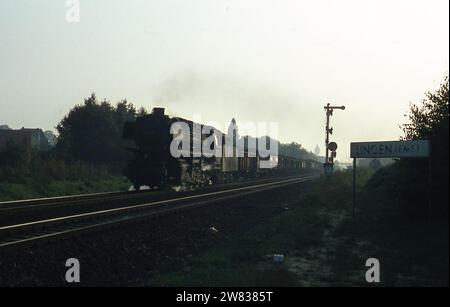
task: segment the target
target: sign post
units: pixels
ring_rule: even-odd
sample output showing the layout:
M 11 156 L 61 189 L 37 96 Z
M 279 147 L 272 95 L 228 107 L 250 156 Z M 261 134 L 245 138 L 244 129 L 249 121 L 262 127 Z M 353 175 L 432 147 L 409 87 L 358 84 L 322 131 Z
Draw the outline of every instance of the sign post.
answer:
M 431 219 L 431 214 L 432 210 L 431 205 L 431 167 L 430 148 L 430 144 L 428 140 L 413 140 L 409 141 L 396 141 L 374 142 L 355 142 L 350 144 L 350 155 L 353 160 L 353 217 L 356 213 L 356 159 L 359 158 L 430 158 L 429 167 L 429 189 L 428 218 Z
M 354 219 L 356 212 L 356 158 L 353 158 L 353 177 L 352 181 L 353 189 L 353 196 L 352 194 L 353 202 L 353 206 L 352 215 Z

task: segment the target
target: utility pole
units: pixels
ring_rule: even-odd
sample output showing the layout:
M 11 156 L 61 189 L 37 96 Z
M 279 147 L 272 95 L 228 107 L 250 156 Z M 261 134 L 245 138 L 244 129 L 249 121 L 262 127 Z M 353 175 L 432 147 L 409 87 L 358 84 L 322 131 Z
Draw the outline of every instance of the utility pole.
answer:
M 333 161 L 336 154 L 337 144 L 333 142 L 330 143 L 329 136 L 333 134 L 333 129 L 330 125 L 330 117 L 332 116 L 335 109 L 345 110 L 345 106 L 331 106 L 329 102 L 324 108 L 326 112 L 326 118 L 325 150 L 325 156 L 324 171 L 326 177 L 330 177 L 333 171 L 333 167 L 334 163 Z M 330 159 L 329 152 L 331 149 L 332 155 Z

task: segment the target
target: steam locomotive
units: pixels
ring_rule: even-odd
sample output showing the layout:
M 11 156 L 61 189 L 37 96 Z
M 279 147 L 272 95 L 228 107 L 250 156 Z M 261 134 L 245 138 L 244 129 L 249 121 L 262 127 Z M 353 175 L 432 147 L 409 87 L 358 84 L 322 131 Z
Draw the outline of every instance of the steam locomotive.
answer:
M 163 189 L 169 186 L 198 186 L 235 181 L 244 179 L 287 175 L 311 171 L 317 171 L 321 166 L 318 162 L 311 160 L 303 160 L 280 155 L 273 155 L 262 157 L 257 150 L 260 139 L 253 139 L 248 136 L 241 137 L 233 130 L 232 142 L 227 142 L 231 134 L 225 134 L 210 126 L 201 125 L 189 120 L 178 117 L 170 117 L 166 115 L 164 108 L 154 108 L 151 114 L 139 117 L 133 122 L 127 122 L 124 127 L 123 138 L 133 144 L 128 149 L 132 151 L 134 157 L 126 167 L 124 173 L 137 191 L 143 186 L 158 189 Z M 189 134 L 183 136 L 185 143 L 189 144 L 189 148 L 183 150 L 181 155 L 176 156 L 170 151 L 179 150 L 182 142 L 176 142 L 182 133 L 171 130 L 174 123 L 180 123 L 188 128 Z M 210 148 L 219 154 L 210 156 L 202 154 L 193 144 L 203 144 L 208 138 L 213 140 Z M 261 167 L 263 161 L 272 162 L 273 168 Z M 203 133 L 194 133 L 197 126 Z M 229 126 L 236 125 L 234 118 Z M 221 146 L 228 143 L 228 146 Z

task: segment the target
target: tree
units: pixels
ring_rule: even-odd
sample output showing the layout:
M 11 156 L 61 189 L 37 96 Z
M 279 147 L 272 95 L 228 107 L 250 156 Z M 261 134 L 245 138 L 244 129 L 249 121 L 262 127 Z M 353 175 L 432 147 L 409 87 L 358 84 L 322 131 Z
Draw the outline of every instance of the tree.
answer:
M 411 105 L 407 116 L 410 121 L 402 126 L 404 133 L 403 140 L 411 140 L 426 139 L 431 141 L 431 159 L 403 158 L 389 166 L 381 169 L 372 176 L 367 185 L 370 188 L 383 188 L 387 194 L 387 199 L 395 200 L 396 205 L 401 208 L 401 216 L 410 219 L 416 219 L 425 220 L 428 215 L 428 205 L 430 198 L 432 202 L 432 216 L 435 221 L 441 219 L 448 224 L 448 195 L 449 173 L 449 147 L 448 143 L 449 131 L 449 88 L 448 77 L 445 78 L 437 91 L 425 93 L 425 97 L 419 105 Z M 430 164 L 431 166 L 431 192 L 429 186 Z
M 442 210 L 438 214 L 448 217 L 448 196 L 449 174 L 449 78 L 446 76 L 440 86 L 436 91 L 426 93 L 426 98 L 422 100 L 421 105 L 411 105 L 408 117 L 410 122 L 403 125 L 403 130 L 405 135 L 402 139 L 409 140 L 427 139 L 431 142 L 431 162 L 432 194 L 433 204 L 437 210 Z M 402 159 L 400 165 L 405 168 L 405 172 L 410 180 L 407 187 L 410 191 L 412 201 L 424 200 L 425 193 L 418 195 L 423 189 L 424 184 L 422 180 L 417 180 L 418 176 L 425 177 L 423 174 L 428 174 L 428 170 L 429 164 L 427 160 L 407 159 Z
M 448 140 L 449 122 L 449 79 L 447 75 L 439 89 L 434 92 L 430 92 L 426 93 L 426 99 L 423 100 L 421 106 L 411 105 L 409 116 L 410 123 L 404 124 L 403 129 L 405 135 L 404 139 L 408 140 L 421 139 L 440 140 L 447 136 L 446 140 Z
M 122 138 L 122 132 L 125 122 L 136 118 L 136 108 L 126 100 L 120 101 L 115 107 L 105 100 L 99 103 L 94 93 L 89 98 L 85 99 L 83 105 L 76 105 L 61 121 L 57 126 L 58 136 L 57 150 L 65 156 L 71 158 L 88 162 L 124 162 L 129 156 Z
M 116 104 L 115 111 L 113 115 L 117 128 L 119 135 L 117 135 L 117 148 L 115 154 L 115 161 L 128 161 L 132 156 L 131 152 L 126 149 L 127 143 L 123 137 L 123 130 L 126 122 L 134 121 L 138 115 L 137 114 L 136 109 L 133 104 L 130 103 L 125 99 Z
M 114 119 L 118 127 L 120 128 L 124 126 L 125 122 L 134 120 L 137 114 L 136 109 L 133 104 L 130 103 L 125 99 L 116 104 L 114 115 Z
M 147 110 L 143 107 L 141 106 L 138 111 L 137 114 L 138 117 L 141 117 L 149 114 Z
M 288 144 L 283 144 L 279 143 L 279 154 L 300 159 L 308 159 L 317 160 L 317 158 L 312 152 L 308 152 L 307 150 L 303 148 L 301 144 L 294 142 L 292 142 Z

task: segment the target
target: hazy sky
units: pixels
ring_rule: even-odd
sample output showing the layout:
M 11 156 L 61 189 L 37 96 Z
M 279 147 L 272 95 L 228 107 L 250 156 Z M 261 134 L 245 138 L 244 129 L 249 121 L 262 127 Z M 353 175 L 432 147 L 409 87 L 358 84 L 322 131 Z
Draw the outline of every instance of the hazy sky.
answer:
M 0 124 L 7 124 L 14 128 L 33 127 L 52 129 L 74 104 L 80 103 L 94 91 L 100 99 L 107 98 L 113 103 L 125 98 L 137 105 L 143 105 L 149 109 L 155 106 L 165 106 L 171 114 L 192 118 L 194 114 L 200 114 L 204 121 L 228 122 L 234 116 L 238 123 L 250 121 L 279 122 L 280 141 L 297 141 L 312 150 L 318 143 L 324 153 L 324 105 L 328 102 L 346 106 L 347 110 L 337 112 L 331 120 L 336 134 L 331 138 L 339 144 L 338 159 L 347 160 L 350 141 L 398 139 L 401 134 L 398 124 L 402 124 L 410 102 L 419 102 L 425 92 L 438 87 L 449 67 L 449 0 L 353 0 L 318 1 L 284 0 L 203 0 L 158 1 L 154 0 L 80 0 L 80 23 L 66 23 L 66 0 L 0 0 Z

